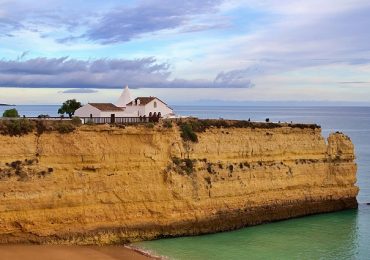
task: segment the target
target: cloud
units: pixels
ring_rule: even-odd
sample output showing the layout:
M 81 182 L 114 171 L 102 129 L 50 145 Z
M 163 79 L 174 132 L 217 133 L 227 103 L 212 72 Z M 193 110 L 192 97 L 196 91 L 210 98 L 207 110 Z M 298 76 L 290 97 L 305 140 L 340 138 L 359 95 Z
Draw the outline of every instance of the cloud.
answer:
M 271 19 L 255 30 L 246 34 L 241 34 L 225 40 L 221 48 L 216 48 L 212 51 L 217 53 L 217 60 L 206 60 L 210 64 L 220 63 L 224 61 L 234 61 L 233 66 L 238 71 L 245 71 L 252 68 L 258 67 L 259 71 L 250 76 L 252 80 L 268 75 L 276 75 L 287 72 L 300 70 L 311 67 L 322 68 L 334 65 L 353 66 L 370 64 L 370 46 L 366 43 L 370 42 L 370 15 L 370 2 L 358 0 L 350 1 L 339 0 L 338 4 L 331 1 L 324 2 L 316 0 L 308 1 L 279 1 L 268 0 L 264 1 L 244 1 L 237 4 L 267 11 Z M 224 48 L 232 51 L 225 52 Z M 239 68 L 235 65 L 239 61 Z
M 23 25 L 20 23 L 16 21 L 11 19 L 5 18 L 0 17 L 0 36 L 12 36 L 12 32 L 23 28 Z
M 0 60 L 0 86 L 32 87 L 36 88 L 47 87 L 76 88 L 80 89 L 101 88 L 120 88 L 124 85 L 128 84 L 133 88 L 138 88 L 142 87 L 149 88 L 226 88 L 230 87 L 241 88 L 246 88 L 252 86 L 251 82 L 245 77 L 241 77 L 242 71 L 231 73 L 223 72 L 217 76 L 215 80 L 199 80 L 171 79 L 170 65 L 166 63 L 161 63 L 152 57 L 131 60 L 119 59 L 108 59 L 86 60 L 69 59 L 68 57 L 54 58 L 49 58 L 42 57 L 28 60 Z
M 340 82 L 337 83 L 341 84 L 369 84 L 370 82 L 362 81 L 344 81 Z
M 167 0 L 157 1 L 141 1 L 140 4 L 134 7 L 119 7 L 106 13 L 99 18 L 96 23 L 89 26 L 90 28 L 82 35 L 78 37 L 68 37 L 58 40 L 64 42 L 76 40 L 83 38 L 105 44 L 130 41 L 131 39 L 140 37 L 145 34 L 166 30 L 170 30 L 184 27 L 183 32 L 188 31 L 196 31 L 213 29 L 226 26 L 223 24 L 192 24 L 191 22 L 196 17 L 205 14 L 216 12 L 216 7 L 222 3 L 222 0 L 214 0 L 200 1 L 196 0 L 178 1 Z
M 67 94 L 73 93 L 76 94 L 81 94 L 79 93 L 83 94 L 96 93 L 98 92 L 98 90 L 92 89 L 81 88 L 77 88 L 75 89 L 68 89 L 60 92 L 60 93 Z

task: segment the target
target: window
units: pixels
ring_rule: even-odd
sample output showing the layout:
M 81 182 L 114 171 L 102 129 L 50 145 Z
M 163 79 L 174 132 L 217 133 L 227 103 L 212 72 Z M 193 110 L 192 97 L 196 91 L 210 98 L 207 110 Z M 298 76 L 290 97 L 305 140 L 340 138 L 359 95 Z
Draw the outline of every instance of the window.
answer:
M 157 103 L 158 102 L 154 101 L 154 108 L 157 108 Z

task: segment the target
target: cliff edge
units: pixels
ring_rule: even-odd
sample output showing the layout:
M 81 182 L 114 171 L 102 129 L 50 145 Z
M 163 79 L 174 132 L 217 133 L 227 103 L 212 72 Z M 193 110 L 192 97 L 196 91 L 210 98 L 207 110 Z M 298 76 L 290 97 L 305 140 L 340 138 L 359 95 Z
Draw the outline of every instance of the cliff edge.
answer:
M 120 243 L 171 236 L 194 235 L 235 229 L 240 227 L 317 213 L 328 212 L 357 207 L 356 167 L 353 144 L 348 137 L 340 133 L 331 134 L 327 140 L 322 137 L 320 128 L 289 125 L 271 128 L 257 127 L 208 127 L 197 133 L 197 142 L 184 141 L 179 127 L 175 125 L 169 128 L 160 124 L 152 128 L 141 126 L 132 126 L 124 128 L 104 126 L 82 126 L 72 133 L 64 134 L 53 132 L 40 134 L 32 133 L 20 137 L 0 136 L 0 243 L 104 244 Z

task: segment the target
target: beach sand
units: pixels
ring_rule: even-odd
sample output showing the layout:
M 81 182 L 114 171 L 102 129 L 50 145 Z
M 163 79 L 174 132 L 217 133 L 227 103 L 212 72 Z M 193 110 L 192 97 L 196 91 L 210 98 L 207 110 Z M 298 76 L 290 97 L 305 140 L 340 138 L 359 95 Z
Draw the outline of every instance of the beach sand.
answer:
M 135 251 L 122 246 L 65 246 L 43 245 L 0 245 L 0 260 L 67 260 L 111 260 L 122 259 L 143 260 L 154 259 L 141 254 Z

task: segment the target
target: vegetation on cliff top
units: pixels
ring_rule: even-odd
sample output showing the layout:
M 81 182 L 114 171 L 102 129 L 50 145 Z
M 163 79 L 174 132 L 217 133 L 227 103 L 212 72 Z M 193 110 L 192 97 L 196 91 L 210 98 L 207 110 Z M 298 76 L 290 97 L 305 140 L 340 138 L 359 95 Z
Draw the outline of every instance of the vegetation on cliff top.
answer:
M 77 126 L 81 125 L 81 122 L 79 118 L 75 118 L 69 121 L 65 121 L 37 120 L 31 120 L 21 118 L 23 119 L 14 119 L 0 120 L 0 134 L 3 135 L 16 136 L 20 136 L 28 134 L 33 132 L 36 130 L 37 135 L 40 135 L 46 132 L 57 131 L 62 134 L 67 133 L 73 132 Z
M 188 118 L 190 119 L 181 120 L 178 124 L 180 128 L 181 132 L 181 136 L 184 141 L 198 142 L 198 138 L 197 133 L 201 133 L 212 127 L 217 128 L 240 128 L 263 129 L 274 129 L 276 128 L 287 127 L 305 129 L 320 129 L 321 127 L 316 124 L 302 124 L 284 123 L 258 122 L 254 122 L 243 120 L 234 120 L 212 119 L 206 119 Z
M 198 143 L 198 137 L 197 133 L 201 133 L 210 128 L 240 128 L 263 129 L 270 129 L 286 127 L 305 129 L 320 129 L 320 126 L 315 124 L 303 124 L 254 122 L 239 120 L 207 119 L 187 118 L 179 121 L 163 120 L 162 127 L 168 129 L 172 128 L 174 125 L 178 125 L 180 129 L 182 138 L 185 142 L 189 143 L 193 142 Z M 31 133 L 35 130 L 39 136 L 45 132 L 57 131 L 60 133 L 69 133 L 74 131 L 77 127 L 81 125 L 81 120 L 77 117 L 73 117 L 72 119 L 67 121 L 63 120 L 48 120 L 48 118 L 36 120 L 23 118 L 17 119 L 4 119 L 0 120 L 0 134 L 14 136 L 19 136 Z M 155 123 L 148 123 L 144 125 L 148 128 L 154 128 Z M 121 128 L 125 128 L 124 125 L 113 124 L 110 126 L 115 126 Z
M 4 111 L 3 116 L 4 117 L 10 118 L 14 118 L 19 117 L 19 115 L 18 111 L 14 108 L 13 109 L 9 109 Z
M 235 120 L 213 119 L 202 119 L 190 118 L 179 122 L 180 126 L 185 124 L 190 126 L 194 132 L 203 132 L 208 129 L 212 127 L 219 128 L 241 128 L 264 129 L 271 129 L 285 127 L 297 128 L 304 129 L 308 128 L 309 129 L 318 129 L 322 127 L 316 124 L 301 124 L 287 123 L 257 122 L 253 122 L 245 120 Z

